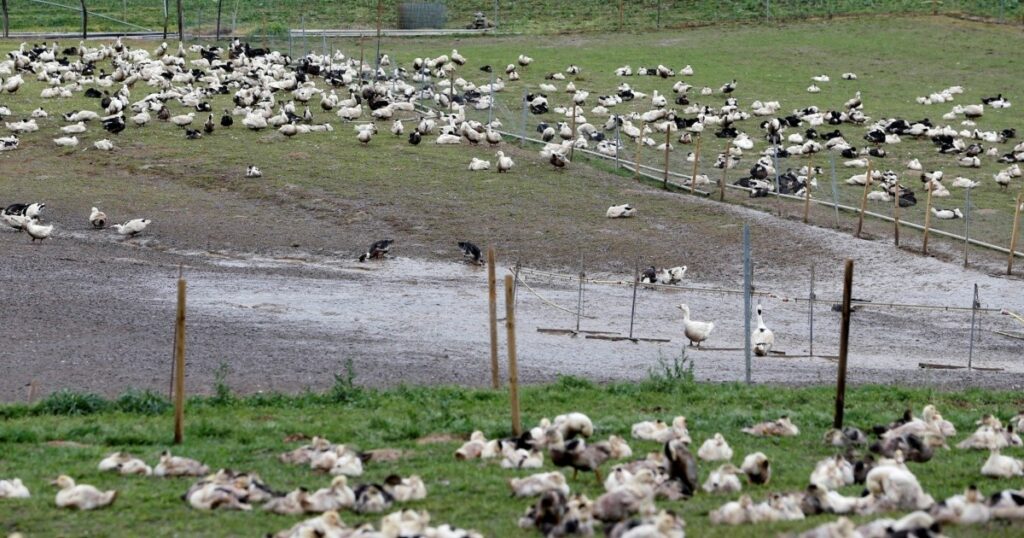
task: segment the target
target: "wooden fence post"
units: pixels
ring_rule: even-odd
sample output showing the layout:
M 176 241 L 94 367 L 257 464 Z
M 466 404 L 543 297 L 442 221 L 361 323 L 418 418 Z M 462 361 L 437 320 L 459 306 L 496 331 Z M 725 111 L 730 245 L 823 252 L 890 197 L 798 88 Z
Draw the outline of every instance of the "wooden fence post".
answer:
M 8 4 L 7 0 L 0 0 L 0 8 L 2 8 L 3 28 L 3 38 L 9 38 L 9 23 Z
M 719 189 L 719 201 L 723 202 L 725 198 L 725 191 L 727 178 L 728 166 L 728 153 L 726 153 L 726 160 L 723 164 L 723 169 L 722 176 L 720 180 Z
M 848 258 L 845 263 L 843 300 L 841 313 L 842 317 L 841 328 L 838 373 L 836 390 L 835 411 L 833 427 L 840 430 L 843 426 L 848 349 L 850 325 L 851 301 L 854 261 Z
M 174 444 L 181 444 L 183 440 L 184 406 L 184 396 L 185 388 L 184 384 L 185 372 L 185 313 L 186 291 L 186 281 L 181 275 L 181 271 L 179 267 L 179 278 L 177 284 L 176 348 L 175 359 L 176 368 L 174 406 Z
M 694 159 L 693 168 L 691 176 L 690 194 L 693 194 L 695 190 L 695 186 L 697 179 L 698 167 L 700 158 L 701 142 L 701 137 L 698 132 L 694 154 Z
M 1013 226 L 1011 236 L 1010 249 L 1008 263 L 1007 274 L 1010 275 L 1012 274 L 1016 245 L 1019 234 L 1019 223 L 1022 205 L 1024 202 L 1024 192 L 1023 192 L 1017 196 L 1014 214 Z
M 872 173 L 870 160 L 868 162 L 865 183 L 863 192 L 855 235 L 856 238 L 860 239 L 864 218 L 864 214 L 866 210 L 866 205 L 867 197 L 872 181 Z
M 509 368 L 510 396 L 512 427 L 513 434 L 518 437 L 522 431 L 520 419 L 520 414 L 518 388 L 518 374 L 516 352 L 515 329 L 515 304 L 512 275 L 505 275 L 505 293 L 506 319 Z
M 81 9 L 82 17 L 82 39 L 84 40 L 88 39 L 87 34 L 87 29 L 88 13 L 86 4 L 86 0 L 80 0 Z
M 928 253 L 928 243 L 930 227 L 931 208 L 933 187 L 933 180 L 929 180 L 927 184 L 927 191 L 925 215 L 925 220 L 923 238 L 922 253 L 927 256 Z
M 576 105 L 574 99 L 571 104 L 572 109 L 571 128 L 572 138 L 572 142 L 570 146 L 569 155 L 569 161 L 573 162 L 574 158 L 574 154 L 576 139 Z M 493 101 L 494 94 L 492 91 L 492 103 Z
M 184 22 L 183 5 L 182 0 L 177 0 L 177 18 L 179 33 L 179 41 L 184 41 Z
M 491 364 L 491 383 L 493 389 L 499 389 L 499 374 L 498 353 L 497 330 L 496 280 L 496 265 L 495 248 L 492 246 L 488 248 L 488 285 L 489 307 L 490 342 Z

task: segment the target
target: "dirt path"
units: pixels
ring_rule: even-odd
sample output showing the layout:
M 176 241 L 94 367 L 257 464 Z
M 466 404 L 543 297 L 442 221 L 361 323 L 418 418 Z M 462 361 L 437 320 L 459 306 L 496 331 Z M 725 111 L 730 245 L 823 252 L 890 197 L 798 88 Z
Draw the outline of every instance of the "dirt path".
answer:
M 209 192 L 194 191 L 190 217 L 168 211 L 150 237 L 123 242 L 106 232 L 66 229 L 43 245 L 31 245 L 24 234 L 0 231 L 5 322 L 0 328 L 4 347 L 0 370 L 0 397 L 7 401 L 24 399 L 26 384 L 35 379 L 44 393 L 63 388 L 114 395 L 132 386 L 166 391 L 171 347 L 175 280 L 179 264 L 185 264 L 189 283 L 188 378 L 190 393 L 211 392 L 217 370 L 226 364 L 228 384 L 238 392 L 323 390 L 351 359 L 359 384 L 386 386 L 403 382 L 484 385 L 489 380 L 485 270 L 444 260 L 441 254 L 426 258 L 399 257 L 380 264 L 360 264 L 329 248 L 294 248 L 291 234 L 273 231 L 247 201 L 221 192 L 215 205 Z M 755 250 L 758 289 L 785 296 L 806 296 L 808 264 L 818 263 L 818 297 L 839 297 L 838 259 L 847 255 L 857 259 L 856 297 L 878 302 L 968 305 L 973 283 L 978 282 L 985 306 L 1024 310 L 1021 282 L 988 275 L 827 230 L 814 229 L 813 241 L 795 232 L 793 224 L 759 212 L 680 197 L 678 203 L 688 211 L 723 211 L 737 230 L 744 219 L 778 244 L 804 247 L 790 252 L 760 244 Z M 611 342 L 537 333 L 536 328 L 574 328 L 575 316 L 548 305 L 521 287 L 518 308 L 521 378 L 528 383 L 551 381 L 559 375 L 577 375 L 601 381 L 644 378 L 663 361 L 679 356 L 682 345 L 679 303 L 688 302 L 696 319 L 716 321 L 711 348 L 741 348 L 743 340 L 741 295 L 639 289 L 635 334 L 672 340 L 668 343 Z M 989 332 L 1019 329 L 1005 316 L 983 315 L 981 336 L 975 347 L 975 365 L 1004 368 L 1004 373 L 918 370 L 918 362 L 966 364 L 970 314 L 964 312 L 864 309 L 854 316 L 850 377 L 853 382 L 1018 388 L 1024 385 L 1024 344 Z M 586 291 L 584 329 L 628 332 L 631 287 L 588 285 Z M 835 364 L 823 358 L 754 359 L 754 381 L 791 384 L 828 383 L 834 378 Z M 807 355 L 807 305 L 765 298 L 766 321 L 776 334 L 777 348 L 791 355 Z M 695 260 L 686 284 L 702 288 L 739 288 L 735 241 L 707 251 L 718 263 L 715 271 L 700 271 L 711 262 Z M 742 351 L 690 351 L 699 380 L 741 380 L 744 374 Z M 839 317 L 824 304 L 816 309 L 815 351 L 822 356 L 836 353 Z M 577 287 L 527 276 L 527 283 L 548 301 L 575 310 Z M 194 233 L 192 223 L 225 211 L 253 214 L 211 236 Z M 261 244 L 262 255 L 233 252 L 220 248 L 234 237 L 253 236 L 239 244 Z M 629 279 L 631 275 L 595 269 L 590 277 L 613 280 Z M 309 224 L 322 225 L 320 237 L 330 237 L 331 225 L 309 218 Z

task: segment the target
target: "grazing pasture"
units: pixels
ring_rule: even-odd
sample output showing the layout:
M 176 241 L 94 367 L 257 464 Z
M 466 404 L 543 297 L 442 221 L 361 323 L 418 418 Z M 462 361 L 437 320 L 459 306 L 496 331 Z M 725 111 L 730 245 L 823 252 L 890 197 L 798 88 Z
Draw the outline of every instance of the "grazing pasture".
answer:
M 57 394 L 33 406 L 8 405 L 0 409 L 4 419 L 0 440 L 6 456 L 0 461 L 0 478 L 21 477 L 33 498 L 0 500 L 3 513 L 0 532 L 21 531 L 25 536 L 64 534 L 115 534 L 145 527 L 154 535 L 201 534 L 207 536 L 261 535 L 287 528 L 303 516 L 279 516 L 255 509 L 251 512 L 220 511 L 201 514 L 179 499 L 193 479 L 126 476 L 96 471 L 98 461 L 115 450 L 125 450 L 153 465 L 162 450 L 198 459 L 215 470 L 222 467 L 258 473 L 274 490 L 326 487 L 332 477 L 278 461 L 277 455 L 309 442 L 298 435 L 321 435 L 336 443 L 350 443 L 362 450 L 389 448 L 402 450 L 402 457 L 394 463 L 367 463 L 363 477 L 349 479 L 349 484 L 381 480 L 390 473 L 421 475 L 429 491 L 426 499 L 394 506 L 429 511 L 434 525 L 446 522 L 491 536 L 538 536 L 537 531 L 517 529 L 516 522 L 533 499 L 512 499 L 506 479 L 554 469 L 547 459 L 542 470 L 503 470 L 495 460 L 456 461 L 452 454 L 472 430 L 481 430 L 488 439 L 509 434 L 507 400 L 503 392 L 442 387 L 426 388 L 403 387 L 381 392 L 350 386 L 343 375 L 335 389 L 322 395 L 236 397 L 222 387 L 217 397 L 189 400 L 184 446 L 169 447 L 172 415 L 159 397 L 136 393 L 108 402 L 83 395 Z M 771 492 L 796 492 L 804 489 L 816 461 L 842 451 L 826 445 L 822 436 L 831 424 L 832 392 L 827 388 L 780 389 L 775 387 L 693 384 L 670 365 L 642 383 L 599 386 L 574 378 L 522 390 L 524 425 L 533 426 L 541 417 L 583 410 L 594 421 L 594 438 L 606 439 L 611 433 L 626 437 L 637 459 L 660 448 L 657 442 L 630 439 L 631 423 L 685 414 L 694 450 L 719 431 L 734 450 L 734 464 L 757 450 L 769 457 L 774 472 L 767 486 L 743 485 L 743 491 L 759 502 Z M 974 422 L 987 412 L 1006 420 L 1022 405 L 1016 393 L 992 391 L 941 392 L 890 387 L 860 387 L 848 391 L 846 423 L 864 428 L 893 421 L 908 407 L 917 412 L 930 402 L 959 429 L 950 446 L 975 430 Z M 985 494 L 1020 486 L 1020 479 L 987 479 L 978 474 L 987 452 L 940 448 L 931 462 L 908 464 L 926 491 L 939 500 L 961 493 L 971 483 Z M 836 518 L 825 514 L 796 522 L 726 527 L 710 525 L 707 513 L 737 496 L 699 492 L 692 500 L 657 502 L 685 518 L 687 536 L 762 536 L 807 529 Z M 47 483 L 62 472 L 81 482 L 120 492 L 112 507 L 91 512 L 60 511 L 52 505 L 55 489 Z M 799 437 L 757 438 L 741 433 L 740 429 L 785 413 L 800 429 Z M 946 535 L 981 537 L 1019 533 L 1019 523 L 994 522 L 983 525 L 946 528 Z M 568 480 L 572 490 L 596 499 L 603 491 L 591 475 Z M 343 511 L 340 517 L 351 526 L 380 518 Z M 720 462 L 698 462 L 701 484 Z M 856 496 L 863 486 L 846 486 L 840 492 Z M 1017 457 L 1019 447 L 1003 452 Z M 858 523 L 877 517 L 854 517 Z M 603 465 L 607 474 L 614 461 Z

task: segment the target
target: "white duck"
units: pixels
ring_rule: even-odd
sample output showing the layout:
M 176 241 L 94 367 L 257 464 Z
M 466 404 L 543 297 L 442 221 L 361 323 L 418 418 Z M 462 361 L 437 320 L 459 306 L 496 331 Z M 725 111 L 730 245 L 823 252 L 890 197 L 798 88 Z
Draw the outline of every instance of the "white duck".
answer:
M 56 506 L 61 507 L 76 508 L 80 510 L 90 510 L 107 506 L 113 503 L 118 493 L 114 490 L 103 492 L 90 485 L 76 485 L 74 480 L 70 476 L 62 475 L 51 483 L 61 489 L 55 496 Z
M 497 171 L 500 173 L 508 172 L 514 165 L 513 160 L 509 157 L 505 155 L 503 151 L 496 152 L 497 162 Z
M 733 451 L 724 438 L 721 433 L 716 432 L 712 438 L 706 440 L 698 450 L 697 457 L 705 461 L 730 461 L 733 455 Z
M 471 162 L 469 164 L 468 169 L 471 171 L 478 171 L 489 170 L 491 164 L 489 161 L 476 158 L 472 158 Z
M 688 339 L 691 346 L 696 342 L 698 349 L 701 342 L 705 341 L 710 335 L 714 328 L 714 322 L 704 322 L 691 320 L 689 307 L 685 304 L 681 304 L 677 307 L 683 311 L 683 322 L 684 334 Z
M 133 219 L 121 224 L 116 224 L 112 226 L 121 235 L 132 237 L 140 233 L 151 223 L 151 219 Z
M 763 307 L 758 303 L 756 311 L 756 315 L 757 327 L 751 337 L 751 341 L 755 355 L 760 356 L 767 356 L 774 343 L 774 335 L 772 331 L 767 328 L 763 319 Z
M 963 218 L 963 214 L 959 208 L 949 209 L 939 209 L 932 206 L 931 210 L 933 214 L 937 218 L 947 220 L 952 219 Z
M 25 487 L 20 478 L 15 478 L 10 480 L 0 480 L 0 499 L 9 498 L 30 498 L 30 493 L 26 486 Z
M 49 237 L 52 233 L 54 228 L 53 225 L 38 225 L 35 219 L 27 219 L 22 226 L 22 230 L 26 232 L 31 238 L 33 243 L 37 240 L 41 241 Z
M 606 213 L 606 218 L 627 218 L 635 216 L 636 212 L 635 208 L 629 204 L 618 205 L 609 207 Z

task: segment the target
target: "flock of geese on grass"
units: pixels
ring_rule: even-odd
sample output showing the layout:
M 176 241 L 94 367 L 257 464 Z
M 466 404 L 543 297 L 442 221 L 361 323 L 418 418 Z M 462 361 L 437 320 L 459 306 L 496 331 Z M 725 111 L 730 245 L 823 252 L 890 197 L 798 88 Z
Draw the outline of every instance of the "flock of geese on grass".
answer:
M 488 439 L 478 430 L 453 453 L 457 461 L 496 460 L 500 468 L 515 471 L 544 469 L 548 462 L 556 469 L 511 477 L 506 481 L 513 497 L 533 499 L 518 522 L 521 528 L 535 528 L 545 536 L 592 535 L 601 523 L 606 536 L 621 538 L 673 538 L 685 536 L 685 523 L 678 512 L 657 509 L 655 500 L 684 501 L 698 495 L 720 497 L 725 502 L 707 515 L 714 525 L 738 525 L 799 520 L 826 513 L 840 518 L 798 535 L 806 538 L 939 537 L 942 525 L 974 525 L 996 520 L 1024 520 L 1024 490 L 998 489 L 985 493 L 972 484 L 962 494 L 938 501 L 928 494 L 905 462 L 927 463 L 947 450 L 957 429 L 930 404 L 917 417 L 908 410 L 890 424 L 872 427 L 876 440 L 858 428 L 830 429 L 824 434 L 824 443 L 838 452 L 816 463 L 803 491 L 770 492 L 774 462 L 760 450 L 738 459 L 721 431 L 702 441 L 694 454 L 686 416 L 676 416 L 669 424 L 658 419 L 634 423 L 629 431 L 634 440 L 656 443 L 662 447 L 637 459 L 627 440 L 617 435 L 595 442 L 596 427 L 588 416 L 578 411 L 543 420 L 517 437 Z M 272 536 L 301 538 L 322 537 L 472 537 L 480 534 L 446 525 L 432 528 L 428 512 L 406 509 L 384 516 L 378 529 L 369 524 L 349 528 L 338 513 L 347 510 L 361 515 L 386 512 L 398 504 L 426 499 L 428 486 L 420 476 L 389 475 L 382 483 L 362 483 L 350 488 L 348 479 L 362 476 L 365 464 L 391 463 L 402 457 L 401 450 L 383 449 L 361 452 L 350 446 L 314 436 L 309 443 L 279 455 L 281 464 L 302 466 L 331 477 L 328 484 L 314 491 L 304 488 L 279 493 L 255 474 L 222 468 L 211 474 L 208 466 L 194 459 L 162 453 L 155 467 L 130 454 L 116 451 L 99 461 L 98 471 L 138 477 L 199 477 L 180 498 L 193 509 L 251 511 L 257 504 L 265 511 L 286 515 L 319 514 Z M 1011 418 L 1006 427 L 996 416 L 985 414 L 976 423 L 978 429 L 955 445 L 958 450 L 989 450 L 979 475 L 1000 480 L 1024 476 L 1024 461 L 1000 453 L 1005 449 L 1024 446 L 1017 433 L 1024 425 L 1024 413 Z M 57 488 L 56 507 L 90 510 L 111 506 L 119 496 L 116 490 L 104 491 L 63 474 L 50 483 Z M 740 429 L 742 433 L 760 438 L 800 436 L 801 432 L 788 416 Z M 20 478 L 0 480 L 0 500 L 5 503 L 32 495 Z M 592 473 L 605 492 L 595 499 L 571 491 L 580 473 Z M 847 516 L 875 516 L 909 511 L 899 519 L 881 518 L 857 526 Z M 865 487 L 860 495 L 846 496 L 838 490 L 856 484 Z M 573 469 L 572 480 L 557 469 Z

